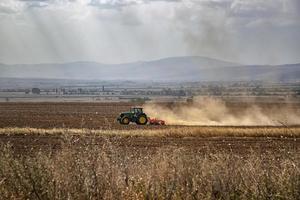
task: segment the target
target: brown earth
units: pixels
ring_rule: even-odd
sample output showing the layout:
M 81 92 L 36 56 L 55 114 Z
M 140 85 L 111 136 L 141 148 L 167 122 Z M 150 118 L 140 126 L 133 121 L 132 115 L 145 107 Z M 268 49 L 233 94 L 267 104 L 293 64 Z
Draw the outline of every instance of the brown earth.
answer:
M 187 149 L 192 153 L 201 153 L 199 154 L 223 152 L 235 153 L 246 156 L 252 152 L 258 153 L 262 155 L 271 152 L 280 156 L 282 152 L 299 152 L 300 148 L 300 138 L 248 137 L 186 137 L 182 138 L 174 137 L 145 137 L 141 136 L 137 137 L 128 137 L 114 136 L 116 137 L 91 136 L 87 135 L 83 136 L 74 135 L 66 137 L 62 135 L 26 135 L 0 135 L 0 144 L 9 144 L 17 153 L 28 154 L 41 151 L 54 152 L 61 149 L 66 145 L 70 145 L 75 147 L 82 148 L 89 146 L 100 146 L 109 144 L 113 146 L 116 151 L 123 152 L 130 152 L 136 154 L 147 154 L 156 153 L 158 149 L 167 148 L 172 148 L 176 149 L 181 148 Z
M 129 108 L 134 105 L 130 103 L 0 103 L 0 128 L 9 127 L 21 127 L 44 128 L 77 128 L 100 129 L 160 129 L 166 127 L 148 126 L 138 126 L 134 125 L 124 126 L 119 125 L 115 120 L 119 113 L 129 110 Z M 300 103 L 287 104 L 277 103 L 260 103 L 258 106 L 266 110 L 274 109 L 278 109 L 282 107 L 289 109 L 293 112 L 300 113 Z M 227 103 L 227 107 L 234 113 L 249 108 L 252 104 L 242 103 Z M 169 104 L 165 106 L 173 106 Z
M 84 135 L 85 136 L 71 135 L 68 140 L 64 135 L 59 134 L 51 135 L 42 135 L 9 134 L 11 135 L 2 134 L 0 137 L 0 144 L 11 144 L 13 148 L 18 152 L 24 153 L 39 150 L 54 151 L 61 149 L 66 140 L 73 145 L 77 146 L 94 145 L 103 145 L 105 141 L 119 148 L 121 153 L 123 151 L 136 152 L 156 152 L 157 149 L 166 147 L 179 148 L 186 148 L 198 153 L 218 151 L 221 150 L 227 152 L 234 152 L 246 155 L 252 151 L 263 153 L 269 152 L 273 152 L 279 155 L 281 151 L 290 152 L 299 152 L 300 146 L 300 138 L 294 137 L 285 138 L 265 137 L 180 137 L 122 136 L 106 136 Z M 115 118 L 120 112 L 128 110 L 133 105 L 129 103 L 0 103 L 0 128 L 11 127 L 22 127 L 43 128 L 47 129 L 56 128 L 76 128 L 99 129 L 124 129 L 128 130 L 145 129 L 166 129 L 171 126 L 138 126 L 136 125 L 122 126 L 115 122 Z M 238 110 L 251 106 L 244 103 L 232 103 L 228 105 L 233 112 L 238 112 Z M 266 109 L 279 107 L 287 105 L 273 104 L 259 105 Z M 288 107 L 293 110 L 299 110 L 300 104 L 292 104 Z
M 22 127 L 45 128 L 84 128 L 97 129 L 113 127 L 118 127 L 118 123 L 115 123 L 115 119 L 119 112 L 128 110 L 131 106 L 130 104 L 100 103 L 0 103 L 0 127 Z

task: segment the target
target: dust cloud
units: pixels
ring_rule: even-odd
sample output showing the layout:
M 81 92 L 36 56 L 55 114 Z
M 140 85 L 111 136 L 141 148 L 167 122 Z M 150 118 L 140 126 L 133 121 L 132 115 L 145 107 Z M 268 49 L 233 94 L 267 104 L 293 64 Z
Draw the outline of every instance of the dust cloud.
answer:
M 148 116 L 165 120 L 168 125 L 200 125 L 223 126 L 269 126 L 292 125 L 300 124 L 300 113 L 296 109 L 284 104 L 278 107 L 276 105 L 265 107 L 255 103 L 251 103 L 251 105 L 237 104 L 234 106 L 228 106 L 223 100 L 207 97 L 196 97 L 193 102 L 188 104 L 166 105 L 151 103 L 144 105 L 144 109 Z

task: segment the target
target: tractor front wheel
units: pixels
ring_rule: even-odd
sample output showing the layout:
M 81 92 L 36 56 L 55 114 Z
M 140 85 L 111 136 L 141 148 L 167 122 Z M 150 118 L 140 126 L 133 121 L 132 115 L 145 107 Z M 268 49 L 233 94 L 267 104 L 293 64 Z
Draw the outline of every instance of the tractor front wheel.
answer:
M 120 122 L 122 123 L 120 124 L 127 125 L 131 122 L 130 121 L 128 117 L 123 117 Z

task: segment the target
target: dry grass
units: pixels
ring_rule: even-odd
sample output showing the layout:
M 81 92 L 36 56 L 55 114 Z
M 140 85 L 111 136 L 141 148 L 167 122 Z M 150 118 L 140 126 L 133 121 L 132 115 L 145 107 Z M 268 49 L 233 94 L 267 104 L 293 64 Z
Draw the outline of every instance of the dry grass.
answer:
M 38 152 L 34 155 L 27 156 L 14 154 L 10 146 L 2 147 L 0 153 L 0 199 L 299 199 L 300 193 L 300 163 L 299 152 L 281 152 L 280 156 L 271 153 L 262 155 L 257 152 L 253 152 L 246 157 L 231 153 L 227 154 L 222 152 L 201 154 L 193 153 L 185 149 L 168 147 L 159 149 L 155 154 L 137 154 L 133 151 L 126 152 L 118 149 L 109 142 L 104 143 L 101 147 L 91 145 L 76 147 L 66 142 L 61 150 L 54 154 L 50 152 Z
M 197 136 L 203 137 L 218 136 L 240 136 L 255 137 L 259 136 L 286 137 L 299 137 L 300 128 L 280 128 L 276 127 L 262 128 L 255 127 L 251 128 L 209 127 L 181 127 L 156 130 L 105 130 L 69 129 L 54 129 L 10 128 L 0 129 L 0 134 L 22 134 L 24 138 L 28 134 L 47 135 L 51 136 L 60 135 L 63 139 L 60 148 L 55 150 L 34 150 L 30 152 L 16 151 L 15 147 L 8 144 L 0 146 L 0 199 L 119 199 L 248 199 L 299 199 L 300 193 L 300 156 L 298 148 L 281 148 L 279 144 L 266 152 L 261 149 L 252 150 L 250 154 L 230 153 L 221 149 L 201 149 L 196 151 L 191 149 L 173 146 L 162 146 L 150 151 L 146 146 L 141 149 L 129 148 L 115 144 L 114 140 L 118 137 L 109 137 L 114 135 L 123 136 L 145 136 L 145 140 L 152 136 L 172 136 L 176 137 Z M 74 144 L 73 136 L 90 134 L 102 136 L 103 144 L 92 140 L 78 145 Z
M 134 130 L 102 130 L 80 129 L 64 129 L 60 128 L 56 129 L 47 129 L 25 128 L 0 128 L 0 134 L 4 134 L 8 135 L 13 134 L 19 134 L 26 135 L 30 134 L 47 135 L 67 134 L 74 135 L 84 135 L 88 134 L 108 136 L 132 136 L 155 137 L 300 137 L 300 127 L 190 127 L 185 126 L 181 127 L 170 127 L 170 128 L 147 130 L 140 129 Z

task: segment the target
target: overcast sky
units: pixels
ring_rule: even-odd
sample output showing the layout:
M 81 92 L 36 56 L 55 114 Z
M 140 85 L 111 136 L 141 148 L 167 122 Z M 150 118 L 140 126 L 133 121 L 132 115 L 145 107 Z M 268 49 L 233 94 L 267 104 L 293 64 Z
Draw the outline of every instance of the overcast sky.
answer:
M 119 63 L 144 60 L 149 60 L 167 57 L 192 55 L 205 56 L 248 64 L 275 64 L 300 62 L 300 0 L 0 0 L 0 62 L 9 64 L 18 63 L 33 63 L 66 62 L 83 60 L 88 61 L 95 61 L 103 63 Z

